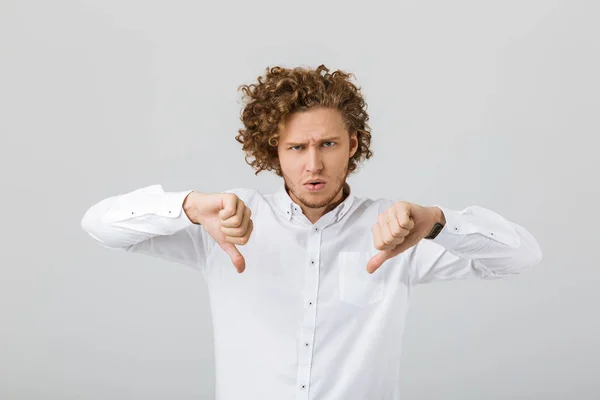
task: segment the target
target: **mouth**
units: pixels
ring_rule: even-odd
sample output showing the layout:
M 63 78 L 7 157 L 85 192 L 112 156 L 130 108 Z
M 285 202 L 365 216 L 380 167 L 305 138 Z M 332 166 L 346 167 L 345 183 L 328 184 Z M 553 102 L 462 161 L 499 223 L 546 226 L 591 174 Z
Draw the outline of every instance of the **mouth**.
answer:
M 314 192 L 323 189 L 326 183 L 325 181 L 317 180 L 313 181 L 309 181 L 303 185 L 308 190 Z

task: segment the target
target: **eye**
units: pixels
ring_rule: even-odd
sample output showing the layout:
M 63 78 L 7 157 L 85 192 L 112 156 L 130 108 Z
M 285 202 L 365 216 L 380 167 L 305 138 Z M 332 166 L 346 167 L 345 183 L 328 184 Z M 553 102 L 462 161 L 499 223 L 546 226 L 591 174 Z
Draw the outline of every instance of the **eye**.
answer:
M 291 147 L 288 149 L 295 150 L 297 149 L 295 148 L 299 148 L 303 146 L 300 145 L 296 145 Z
M 332 145 L 328 146 L 324 146 L 327 147 L 333 147 L 335 144 L 335 142 L 331 141 L 326 141 L 328 142 L 324 142 L 325 145 L 325 143 L 329 143 Z

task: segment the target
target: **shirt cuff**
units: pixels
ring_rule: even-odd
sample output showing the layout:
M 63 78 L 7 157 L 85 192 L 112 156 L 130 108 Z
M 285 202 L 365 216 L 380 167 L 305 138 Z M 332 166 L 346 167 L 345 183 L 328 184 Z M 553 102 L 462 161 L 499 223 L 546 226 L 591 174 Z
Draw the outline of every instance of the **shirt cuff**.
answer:
M 461 214 L 458 212 L 438 205 L 434 205 L 437 207 L 443 212 L 446 222 L 443 228 L 437 236 L 433 239 L 431 241 L 449 250 L 454 249 L 465 237 L 469 230 L 463 225 L 465 224 L 461 219 Z
M 193 190 L 177 192 L 164 192 L 159 184 L 141 189 L 122 196 L 116 206 L 108 210 L 102 218 L 104 223 L 125 223 L 128 221 L 151 215 L 164 217 L 168 227 L 168 231 L 174 233 L 193 224 L 189 219 L 183 209 L 183 203 L 185 199 Z
M 193 223 L 188 217 L 183 208 L 183 204 L 186 198 L 193 190 L 177 192 L 169 192 L 164 194 L 164 204 L 155 214 L 173 218 L 174 219 L 172 227 L 174 233 L 175 232 L 181 230 L 189 226 L 193 225 Z
M 460 212 L 436 205 L 444 214 L 446 221 L 445 226 L 436 238 L 431 240 L 449 250 L 455 249 L 468 235 L 477 234 L 486 239 L 514 248 L 518 248 L 521 244 L 521 240 L 514 227 L 509 222 L 499 215 L 491 211 L 481 207 L 475 206 L 468 207 Z

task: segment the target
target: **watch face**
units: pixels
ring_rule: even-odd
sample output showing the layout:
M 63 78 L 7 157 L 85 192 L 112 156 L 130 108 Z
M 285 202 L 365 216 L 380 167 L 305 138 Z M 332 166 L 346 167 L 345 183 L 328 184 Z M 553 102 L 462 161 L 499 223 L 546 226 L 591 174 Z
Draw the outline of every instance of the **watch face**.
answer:
M 430 233 L 424 238 L 427 239 L 434 239 L 440 233 L 443 228 L 443 225 L 440 223 L 436 222 Z

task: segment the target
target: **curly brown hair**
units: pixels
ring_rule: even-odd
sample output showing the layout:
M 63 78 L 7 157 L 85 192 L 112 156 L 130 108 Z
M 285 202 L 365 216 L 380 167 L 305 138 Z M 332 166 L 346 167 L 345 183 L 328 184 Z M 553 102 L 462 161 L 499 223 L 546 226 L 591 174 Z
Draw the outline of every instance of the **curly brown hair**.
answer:
M 352 173 L 363 159 L 369 159 L 373 154 L 370 149 L 371 133 L 368 122 L 367 106 L 359 87 L 355 86 L 349 79 L 355 75 L 339 70 L 329 73 L 329 69 L 323 64 L 315 69 L 271 67 L 266 69 L 266 76 L 258 76 L 258 84 L 242 85 L 237 89 L 242 91 L 244 107 L 241 116 L 245 129 L 240 129 L 235 139 L 242 144 L 246 162 L 256 170 L 255 175 L 264 170 L 274 170 L 277 175 L 282 176 L 282 172 L 277 159 L 277 148 L 279 136 L 279 130 L 285 121 L 286 117 L 295 112 L 318 107 L 334 108 L 340 111 L 345 125 L 350 135 L 355 132 L 358 140 L 358 148 L 354 155 L 349 159 L 348 174 Z

